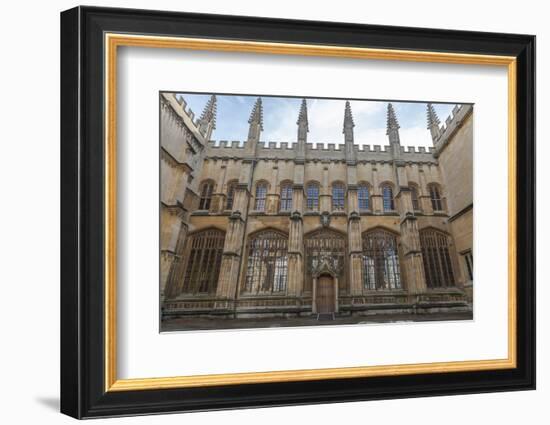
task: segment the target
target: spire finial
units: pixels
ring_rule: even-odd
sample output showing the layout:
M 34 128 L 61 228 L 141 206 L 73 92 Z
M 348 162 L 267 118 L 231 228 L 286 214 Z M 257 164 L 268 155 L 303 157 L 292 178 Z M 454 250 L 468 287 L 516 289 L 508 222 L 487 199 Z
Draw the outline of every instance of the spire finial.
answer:
M 212 95 L 206 104 L 203 111 L 198 123 L 199 132 L 209 141 L 213 131 L 216 127 L 217 100 L 216 96 Z
M 387 114 L 387 130 L 386 134 L 389 136 L 390 132 L 399 130 L 400 127 L 398 122 L 396 116 L 392 103 L 388 103 Z
M 263 131 L 263 110 L 262 101 L 261 97 L 258 97 L 255 103 L 248 121 L 249 124 L 259 124 L 261 130 Z
M 430 131 L 432 139 L 434 142 L 439 138 L 441 134 L 440 126 L 440 121 L 435 110 L 435 109 L 431 103 L 427 103 L 427 127 Z
M 354 123 L 350 103 L 349 101 L 346 101 L 345 108 L 345 114 L 344 119 L 343 131 L 344 133 L 347 128 L 352 128 L 355 126 Z
M 440 122 L 440 121 L 436 112 L 435 109 L 431 103 L 427 103 L 427 123 L 428 127 L 426 128 L 430 129 L 433 125 L 439 126 Z
M 302 101 L 298 118 L 297 123 L 297 125 L 301 125 L 299 124 L 305 125 L 305 129 L 308 133 L 309 130 L 308 125 L 307 104 L 306 100 L 307 99 L 303 98 Z
M 205 106 L 205 107 L 200 118 L 201 123 L 205 125 L 211 123 L 211 128 L 214 129 L 216 128 L 216 120 L 217 104 L 217 100 L 216 95 L 212 95 Z

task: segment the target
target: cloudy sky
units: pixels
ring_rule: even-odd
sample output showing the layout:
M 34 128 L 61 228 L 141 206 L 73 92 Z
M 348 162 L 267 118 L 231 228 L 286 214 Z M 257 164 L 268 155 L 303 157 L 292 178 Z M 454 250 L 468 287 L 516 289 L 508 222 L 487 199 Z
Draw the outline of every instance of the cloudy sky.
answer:
M 301 98 L 269 97 L 262 97 L 264 116 L 262 141 L 283 142 L 291 143 L 296 141 L 297 129 L 296 122 L 301 102 Z M 344 114 L 345 100 L 307 99 L 309 128 L 308 143 L 343 143 L 342 131 Z M 216 128 L 212 136 L 213 140 L 245 141 L 248 134 L 248 120 L 257 96 L 233 96 L 217 95 L 218 103 Z M 386 119 L 387 101 L 359 101 L 350 101 L 355 124 L 354 133 L 356 145 L 389 145 L 386 133 Z M 426 103 L 394 102 L 393 104 L 400 126 L 401 146 L 433 146 L 426 122 Z M 195 116 L 199 117 L 210 95 L 180 94 L 187 102 L 188 106 L 195 112 Z M 455 104 L 433 104 L 443 124 Z

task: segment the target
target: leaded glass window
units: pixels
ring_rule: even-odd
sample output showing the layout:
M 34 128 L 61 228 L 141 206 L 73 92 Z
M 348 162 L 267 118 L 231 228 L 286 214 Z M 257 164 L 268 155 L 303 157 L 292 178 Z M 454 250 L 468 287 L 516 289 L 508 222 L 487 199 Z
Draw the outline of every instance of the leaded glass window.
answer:
M 436 288 L 454 286 L 455 282 L 450 251 L 450 238 L 444 233 L 435 229 L 425 229 L 420 232 L 420 241 L 422 250 L 425 274 L 426 278 L 426 283 L 429 288 Z
M 225 236 L 223 231 L 216 229 L 209 229 L 191 235 L 187 243 L 187 264 L 184 279 L 183 292 L 188 293 L 215 293 L 219 276 Z
M 335 211 L 340 211 L 344 210 L 345 206 L 345 186 L 341 183 L 334 183 L 332 187 L 332 209 Z
M 258 183 L 256 187 L 255 198 L 255 204 L 254 209 L 257 211 L 265 211 L 266 202 L 267 190 L 267 184 L 265 183 Z
M 199 210 L 209 210 L 210 208 L 211 200 L 214 187 L 214 183 L 211 181 L 207 181 L 203 183 L 202 184 L 200 192 Z
M 382 186 L 383 206 L 384 211 L 392 211 L 395 209 L 394 204 L 393 191 L 391 186 L 387 184 Z
M 443 209 L 442 201 L 439 187 L 435 184 L 431 184 L 430 186 L 429 184 L 429 191 L 432 205 L 432 209 L 435 211 L 442 211 Z
M 257 233 L 248 239 L 247 250 L 248 256 L 246 273 L 243 291 L 248 294 L 261 294 L 282 293 L 286 292 L 288 271 L 288 256 L 287 251 L 288 241 L 288 237 L 284 234 L 274 230 L 268 230 Z
M 292 184 L 290 183 L 285 183 L 281 186 L 280 209 L 282 211 L 290 211 L 292 207 L 292 199 L 293 191 Z
M 362 238 L 363 248 L 363 274 L 364 288 L 368 290 L 393 290 L 402 288 L 397 241 L 396 236 L 391 232 L 381 229 L 376 229 L 364 233 Z
M 359 185 L 358 188 L 358 197 L 359 209 L 365 211 L 363 210 L 367 210 L 370 208 L 369 199 L 370 198 L 369 193 L 369 189 L 367 185 Z
M 418 192 L 417 187 L 413 185 L 411 185 L 410 188 L 411 197 L 413 210 L 415 210 L 415 211 L 420 209 L 419 205 Z
M 317 211 L 319 208 L 319 185 L 316 183 L 309 183 L 306 188 L 306 194 L 307 198 L 306 203 L 307 209 L 310 211 Z
M 232 210 L 235 195 L 235 191 L 237 184 L 236 180 L 228 183 L 227 187 L 226 210 Z

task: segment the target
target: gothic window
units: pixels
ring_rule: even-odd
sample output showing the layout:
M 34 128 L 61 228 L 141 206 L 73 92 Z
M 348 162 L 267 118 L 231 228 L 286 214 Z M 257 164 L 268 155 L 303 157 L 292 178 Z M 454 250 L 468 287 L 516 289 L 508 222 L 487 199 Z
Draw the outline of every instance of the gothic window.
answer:
M 232 181 L 228 183 L 227 188 L 226 206 L 225 210 L 232 210 L 235 194 L 235 190 L 237 185 L 237 181 Z
M 344 210 L 345 204 L 345 186 L 341 183 L 334 183 L 332 186 L 332 209 L 335 211 L 340 211 Z
M 204 181 L 201 186 L 200 193 L 199 210 L 209 210 L 211 202 L 214 185 L 213 181 Z
M 258 233 L 249 238 L 247 246 L 248 256 L 246 274 L 243 291 L 249 294 L 283 293 L 286 292 L 288 271 L 288 257 L 287 253 L 288 239 L 286 235 L 274 230 L 266 230 Z
M 317 211 L 319 208 L 319 185 L 316 183 L 309 183 L 306 188 L 307 204 L 307 209 L 311 211 Z
M 397 242 L 396 236 L 391 232 L 381 229 L 376 229 L 364 233 L 362 238 L 363 252 L 363 274 L 364 288 L 368 290 L 393 290 L 402 288 L 399 261 Z
M 257 211 L 265 211 L 266 202 L 267 190 L 267 184 L 262 182 L 263 183 L 259 183 L 256 185 L 255 200 L 255 204 L 254 209 Z
M 281 211 L 290 211 L 292 207 L 292 197 L 293 191 L 292 184 L 288 182 L 281 185 L 280 208 Z
M 433 211 L 441 211 L 443 210 L 442 205 L 442 201 L 439 187 L 435 184 L 432 184 L 428 186 L 429 190 Z
M 417 188 L 415 185 L 411 185 L 410 188 L 411 197 L 413 210 L 417 211 L 418 210 L 420 209 L 419 205 L 418 192 Z
M 223 231 L 216 229 L 209 229 L 194 234 L 189 237 L 187 252 L 187 264 L 184 279 L 183 292 L 195 294 L 204 293 L 215 293 L 219 276 L 224 244 L 225 234 Z
M 304 285 L 304 291 L 312 291 L 313 277 L 326 268 L 332 273 L 337 274 L 340 289 L 346 288 L 346 278 L 347 240 L 346 236 L 327 228 L 322 228 L 306 235 L 304 239 L 306 267 L 306 279 Z
M 380 188 L 382 189 L 383 205 L 383 210 L 386 211 L 393 211 L 395 208 L 394 203 L 393 192 L 392 188 L 389 184 L 385 184 Z
M 369 189 L 367 185 L 363 184 L 358 186 L 358 199 L 359 209 L 363 211 L 368 210 L 370 205 L 369 204 L 370 200 L 369 199 Z
M 425 229 L 420 232 L 420 240 L 422 251 L 427 286 L 430 288 L 436 288 L 454 286 L 455 282 L 450 253 L 450 238 L 444 233 L 435 229 Z

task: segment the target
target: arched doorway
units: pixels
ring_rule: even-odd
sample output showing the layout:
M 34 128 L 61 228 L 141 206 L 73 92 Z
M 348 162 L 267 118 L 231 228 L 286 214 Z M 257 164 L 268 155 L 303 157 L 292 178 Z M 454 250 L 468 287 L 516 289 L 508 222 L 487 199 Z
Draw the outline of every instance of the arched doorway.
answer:
M 347 236 L 330 228 L 321 228 L 309 233 L 304 236 L 305 260 L 305 271 L 304 292 L 310 294 L 313 289 L 313 280 L 324 274 L 328 274 L 334 277 L 338 282 L 339 290 L 343 292 L 347 291 L 347 278 L 346 280 L 347 269 L 346 264 L 348 255 L 347 252 Z
M 336 302 L 337 290 L 336 281 L 330 274 L 323 274 L 315 279 L 315 298 L 316 314 L 334 314 L 337 310 L 337 300 Z

